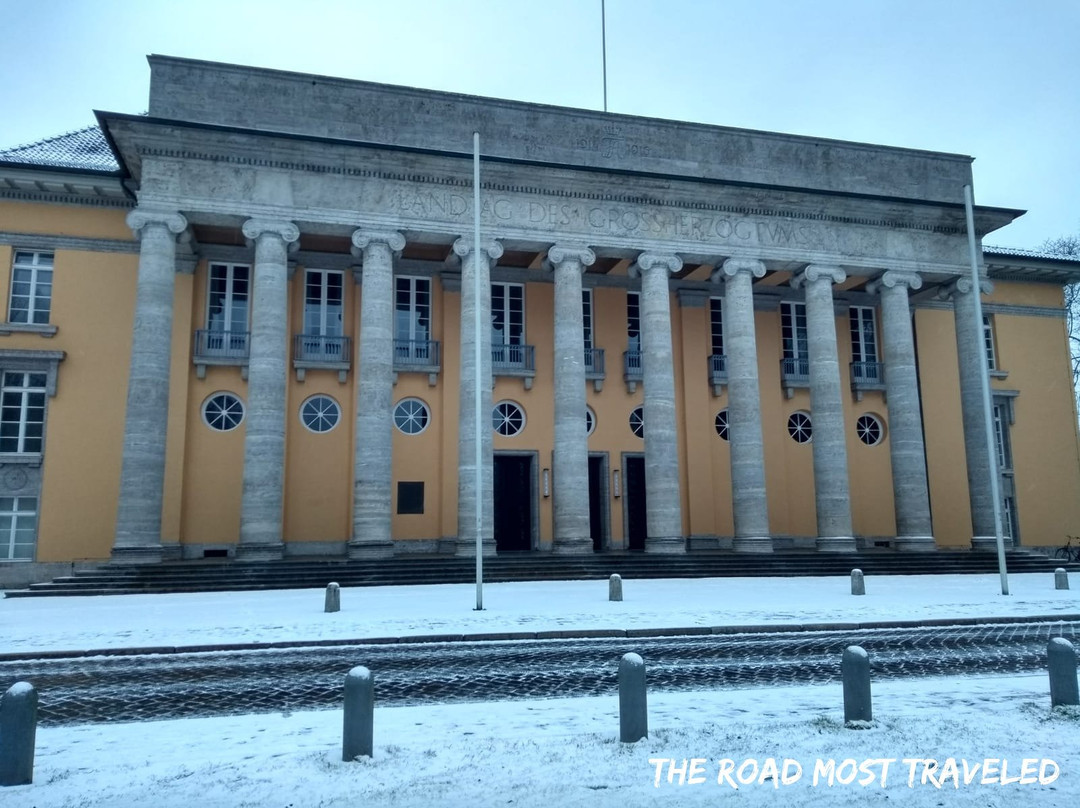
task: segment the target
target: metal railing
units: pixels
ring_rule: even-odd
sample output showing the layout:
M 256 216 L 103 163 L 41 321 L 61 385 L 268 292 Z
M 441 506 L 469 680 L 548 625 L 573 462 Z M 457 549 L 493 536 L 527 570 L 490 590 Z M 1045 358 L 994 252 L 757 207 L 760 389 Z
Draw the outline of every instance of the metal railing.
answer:
M 510 344 L 492 344 L 492 365 L 493 373 L 509 373 L 535 372 L 535 349 L 533 345 Z
M 299 334 L 294 336 L 294 360 L 304 362 L 320 362 L 340 364 L 349 364 L 351 356 L 351 338 L 344 336 L 334 336 Z
M 603 377 L 605 373 L 605 366 L 604 349 L 592 348 L 584 350 L 585 369 L 587 377 Z
M 440 366 L 440 345 L 439 341 L 421 340 L 394 339 L 394 367 L 403 369 L 414 368 L 427 369 Z
M 627 380 L 642 380 L 643 374 L 642 351 L 638 350 L 628 350 L 623 353 L 624 365 L 624 378 Z
M 195 330 L 194 357 L 197 360 L 201 358 L 217 360 L 229 360 L 246 361 L 249 356 L 249 340 L 250 332 L 243 331 Z
M 884 374 L 885 370 L 883 362 L 851 362 L 850 367 L 850 375 L 852 387 L 859 389 L 883 389 L 885 383 Z
M 781 381 L 784 386 L 809 386 L 809 360 L 805 358 L 794 358 L 783 358 L 781 361 Z
M 726 366 L 726 355 L 722 354 L 713 354 L 708 357 L 709 375 L 710 383 L 714 383 L 725 382 L 728 378 L 728 372 Z

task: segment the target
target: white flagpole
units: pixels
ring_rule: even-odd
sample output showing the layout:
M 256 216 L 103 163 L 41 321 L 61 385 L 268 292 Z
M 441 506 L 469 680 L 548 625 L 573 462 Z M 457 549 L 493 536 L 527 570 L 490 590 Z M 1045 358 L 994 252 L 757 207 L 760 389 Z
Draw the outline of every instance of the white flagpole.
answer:
M 483 610 L 483 563 L 482 559 L 483 543 L 483 504 L 484 500 L 483 479 L 483 434 L 484 425 L 481 398 L 482 385 L 481 294 L 479 265 L 480 239 L 480 164 L 479 160 L 480 136 L 478 131 L 473 133 L 474 239 L 472 252 L 474 264 L 473 272 L 474 290 L 474 347 L 475 385 L 474 389 L 475 449 L 475 527 L 476 579 L 476 610 Z
M 603 108 L 604 112 L 608 112 L 607 91 L 606 49 L 606 13 L 605 0 L 601 0 L 602 22 L 602 51 L 603 73 Z
M 985 427 L 991 484 L 997 553 L 1002 595 L 1009 595 L 1002 522 L 1002 506 L 1000 494 L 1000 478 L 997 463 L 996 438 L 994 429 L 988 367 L 983 351 L 980 355 L 980 378 L 982 391 L 984 423 Z M 974 315 L 978 331 L 975 333 L 981 333 L 984 328 L 981 299 L 981 289 L 979 276 L 973 212 L 973 195 L 971 185 L 964 185 L 966 223 L 967 228 L 974 302 Z

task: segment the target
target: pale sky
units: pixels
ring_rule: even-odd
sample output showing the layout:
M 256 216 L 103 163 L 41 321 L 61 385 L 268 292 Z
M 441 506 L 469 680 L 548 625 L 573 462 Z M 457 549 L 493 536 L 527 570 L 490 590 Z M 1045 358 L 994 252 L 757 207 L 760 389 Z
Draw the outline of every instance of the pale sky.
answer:
M 608 108 L 617 112 L 974 155 L 976 203 L 1029 210 L 1018 222 L 986 238 L 988 244 L 1034 248 L 1047 238 L 1080 231 L 1080 0 L 607 0 Z M 151 0 L 0 0 L 3 40 L 0 50 L 0 149 L 93 124 L 92 109 L 136 113 L 146 110 L 149 73 L 145 54 L 156 53 L 593 109 L 603 107 L 600 0 Z

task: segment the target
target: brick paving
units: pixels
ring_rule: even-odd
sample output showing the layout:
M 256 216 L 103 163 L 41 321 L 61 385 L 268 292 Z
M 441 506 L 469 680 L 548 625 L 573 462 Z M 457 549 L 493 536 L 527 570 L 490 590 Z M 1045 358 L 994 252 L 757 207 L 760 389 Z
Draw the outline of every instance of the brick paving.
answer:
M 861 644 L 870 654 L 875 679 L 974 674 L 1011 674 L 1045 670 L 1045 648 L 1050 637 L 1061 636 L 1076 642 L 1080 622 L 986 624 L 924 628 L 833 630 L 810 632 L 494 642 L 409 643 L 173 654 L 0 661 L 0 690 L 21 679 L 32 682 L 40 693 L 40 718 L 43 725 L 127 721 L 340 707 L 344 674 L 353 666 L 362 664 L 374 671 L 378 704 L 391 705 L 615 694 L 617 664 L 622 654 L 632 651 L 645 657 L 650 690 L 677 690 L 793 684 L 820 684 L 839 680 L 841 651 L 849 644 Z

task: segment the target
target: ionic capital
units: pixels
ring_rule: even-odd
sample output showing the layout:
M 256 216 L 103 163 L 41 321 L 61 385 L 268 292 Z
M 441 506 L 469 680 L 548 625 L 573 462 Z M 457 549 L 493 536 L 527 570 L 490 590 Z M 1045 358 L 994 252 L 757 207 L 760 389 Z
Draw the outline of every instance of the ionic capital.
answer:
M 370 244 L 385 244 L 391 252 L 398 253 L 404 248 L 406 240 L 402 233 L 395 231 L 377 231 L 362 229 L 358 229 L 353 232 L 351 239 L 354 255 L 360 255 Z
M 176 235 L 185 231 L 188 225 L 186 218 L 178 212 L 173 210 L 157 210 L 138 207 L 129 212 L 126 218 L 126 222 L 129 228 L 135 233 L 136 237 L 141 237 L 143 228 L 149 225 L 160 225 L 166 227 L 172 234 Z
M 729 277 L 734 277 L 741 272 L 747 273 L 753 278 L 762 278 L 765 274 L 766 270 L 762 261 L 756 259 L 742 258 L 729 258 L 719 267 L 714 270 L 711 276 L 712 282 L 720 282 Z
M 917 272 L 897 270 L 887 270 L 881 276 L 867 285 L 867 292 L 871 294 L 879 293 L 882 288 L 894 288 L 901 285 L 911 291 L 915 291 L 921 288 L 923 284 L 921 276 Z
M 832 265 L 809 265 L 801 272 L 794 276 L 791 282 L 791 286 L 797 289 L 805 285 L 826 279 L 831 285 L 841 283 L 846 279 L 847 275 L 840 267 Z
M 643 271 L 647 271 L 656 268 L 665 268 L 671 273 L 676 273 L 683 267 L 682 259 L 674 253 L 663 253 L 643 252 L 638 257 L 635 263 L 630 269 L 630 276 L 635 277 Z
M 971 294 L 974 287 L 970 278 L 966 277 L 956 278 L 954 282 L 942 288 L 938 295 L 942 299 L 951 299 L 959 295 L 966 295 Z M 979 283 L 980 287 L 980 291 L 984 294 L 990 294 L 993 290 L 993 283 L 987 279 L 981 278 Z
M 553 245 L 549 250 L 547 257 L 553 268 L 568 262 L 576 262 L 582 272 L 596 261 L 596 254 L 589 247 L 579 244 L 565 243 Z
M 242 233 L 247 239 L 255 240 L 264 235 L 273 235 L 279 237 L 286 245 L 298 240 L 300 233 L 298 227 L 291 222 L 285 221 L 253 218 L 245 221 L 242 227 Z
M 481 239 L 480 243 L 482 252 L 485 253 L 490 260 L 496 260 L 503 255 L 503 247 L 501 243 L 493 239 Z M 469 255 L 472 251 L 473 239 L 470 237 L 460 237 L 453 243 L 453 252 L 458 256 L 463 259 Z

